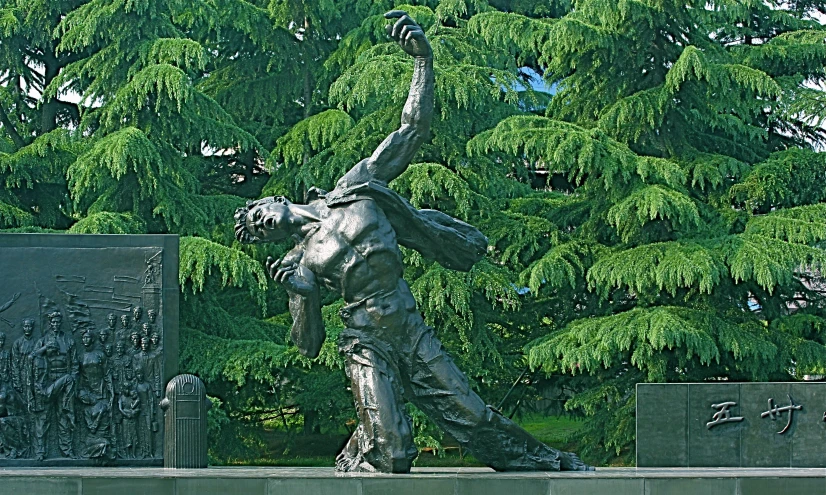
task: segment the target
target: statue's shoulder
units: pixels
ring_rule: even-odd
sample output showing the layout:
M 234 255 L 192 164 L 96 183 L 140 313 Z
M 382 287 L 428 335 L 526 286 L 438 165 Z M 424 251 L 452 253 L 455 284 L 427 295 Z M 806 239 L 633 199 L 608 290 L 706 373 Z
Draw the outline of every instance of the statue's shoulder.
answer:
M 340 183 L 335 189 L 325 194 L 323 199 L 327 207 L 333 207 L 356 202 L 362 200 L 370 200 L 374 199 L 374 194 L 375 190 L 371 182 L 351 183 Z

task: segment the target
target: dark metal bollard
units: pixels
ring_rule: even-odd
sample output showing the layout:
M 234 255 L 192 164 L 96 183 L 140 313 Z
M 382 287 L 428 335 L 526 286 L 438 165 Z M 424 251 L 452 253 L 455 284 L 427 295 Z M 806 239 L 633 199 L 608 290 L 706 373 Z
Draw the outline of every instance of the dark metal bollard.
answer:
M 164 411 L 165 418 L 164 459 L 164 468 L 206 468 L 208 463 L 207 450 L 207 411 L 211 407 L 211 403 L 207 397 L 204 383 L 197 377 L 190 374 L 184 374 L 173 377 L 167 384 L 165 397 L 159 404 Z

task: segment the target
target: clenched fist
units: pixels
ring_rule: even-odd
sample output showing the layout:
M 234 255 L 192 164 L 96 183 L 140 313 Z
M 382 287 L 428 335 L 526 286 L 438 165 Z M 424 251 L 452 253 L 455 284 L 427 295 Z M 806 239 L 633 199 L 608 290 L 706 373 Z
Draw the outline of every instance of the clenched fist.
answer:
M 385 18 L 390 19 L 399 19 L 393 24 L 387 26 L 387 31 L 389 36 L 398 42 L 403 50 L 410 55 L 416 57 L 429 57 L 433 54 L 431 48 L 422 28 L 404 11 L 398 10 L 393 10 L 384 14 Z

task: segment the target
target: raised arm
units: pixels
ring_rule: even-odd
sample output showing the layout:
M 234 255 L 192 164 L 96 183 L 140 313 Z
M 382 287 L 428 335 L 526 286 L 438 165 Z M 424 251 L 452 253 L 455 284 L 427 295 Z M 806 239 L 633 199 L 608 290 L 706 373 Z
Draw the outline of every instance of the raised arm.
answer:
M 402 113 L 400 128 L 388 136 L 373 153 L 370 157 L 360 162 L 341 178 L 338 184 L 339 187 L 375 180 L 388 182 L 404 172 L 429 133 L 434 107 L 434 80 L 432 50 L 421 27 L 403 11 L 395 10 L 384 14 L 387 19 L 398 19 L 394 24 L 387 27 L 388 34 L 397 41 L 405 52 L 414 57 L 414 71 L 408 97 Z

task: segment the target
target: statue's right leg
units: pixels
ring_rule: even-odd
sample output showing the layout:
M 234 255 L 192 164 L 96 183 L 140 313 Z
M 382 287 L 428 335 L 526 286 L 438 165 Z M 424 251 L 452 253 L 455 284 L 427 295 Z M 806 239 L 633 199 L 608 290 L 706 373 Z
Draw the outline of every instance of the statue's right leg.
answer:
M 358 427 L 336 460 L 336 470 L 341 471 L 372 471 L 390 473 L 407 473 L 418 453 L 413 442 L 410 420 L 405 411 L 402 399 L 402 391 L 397 371 L 386 360 L 371 349 L 355 346 L 344 352 L 346 363 L 346 372 L 350 379 L 359 421 Z
M 41 460 L 45 459 L 46 453 L 46 438 L 48 433 L 49 425 L 47 418 L 48 414 L 47 410 L 32 413 L 33 419 L 33 433 L 32 437 L 34 449 L 34 455 L 37 460 Z

